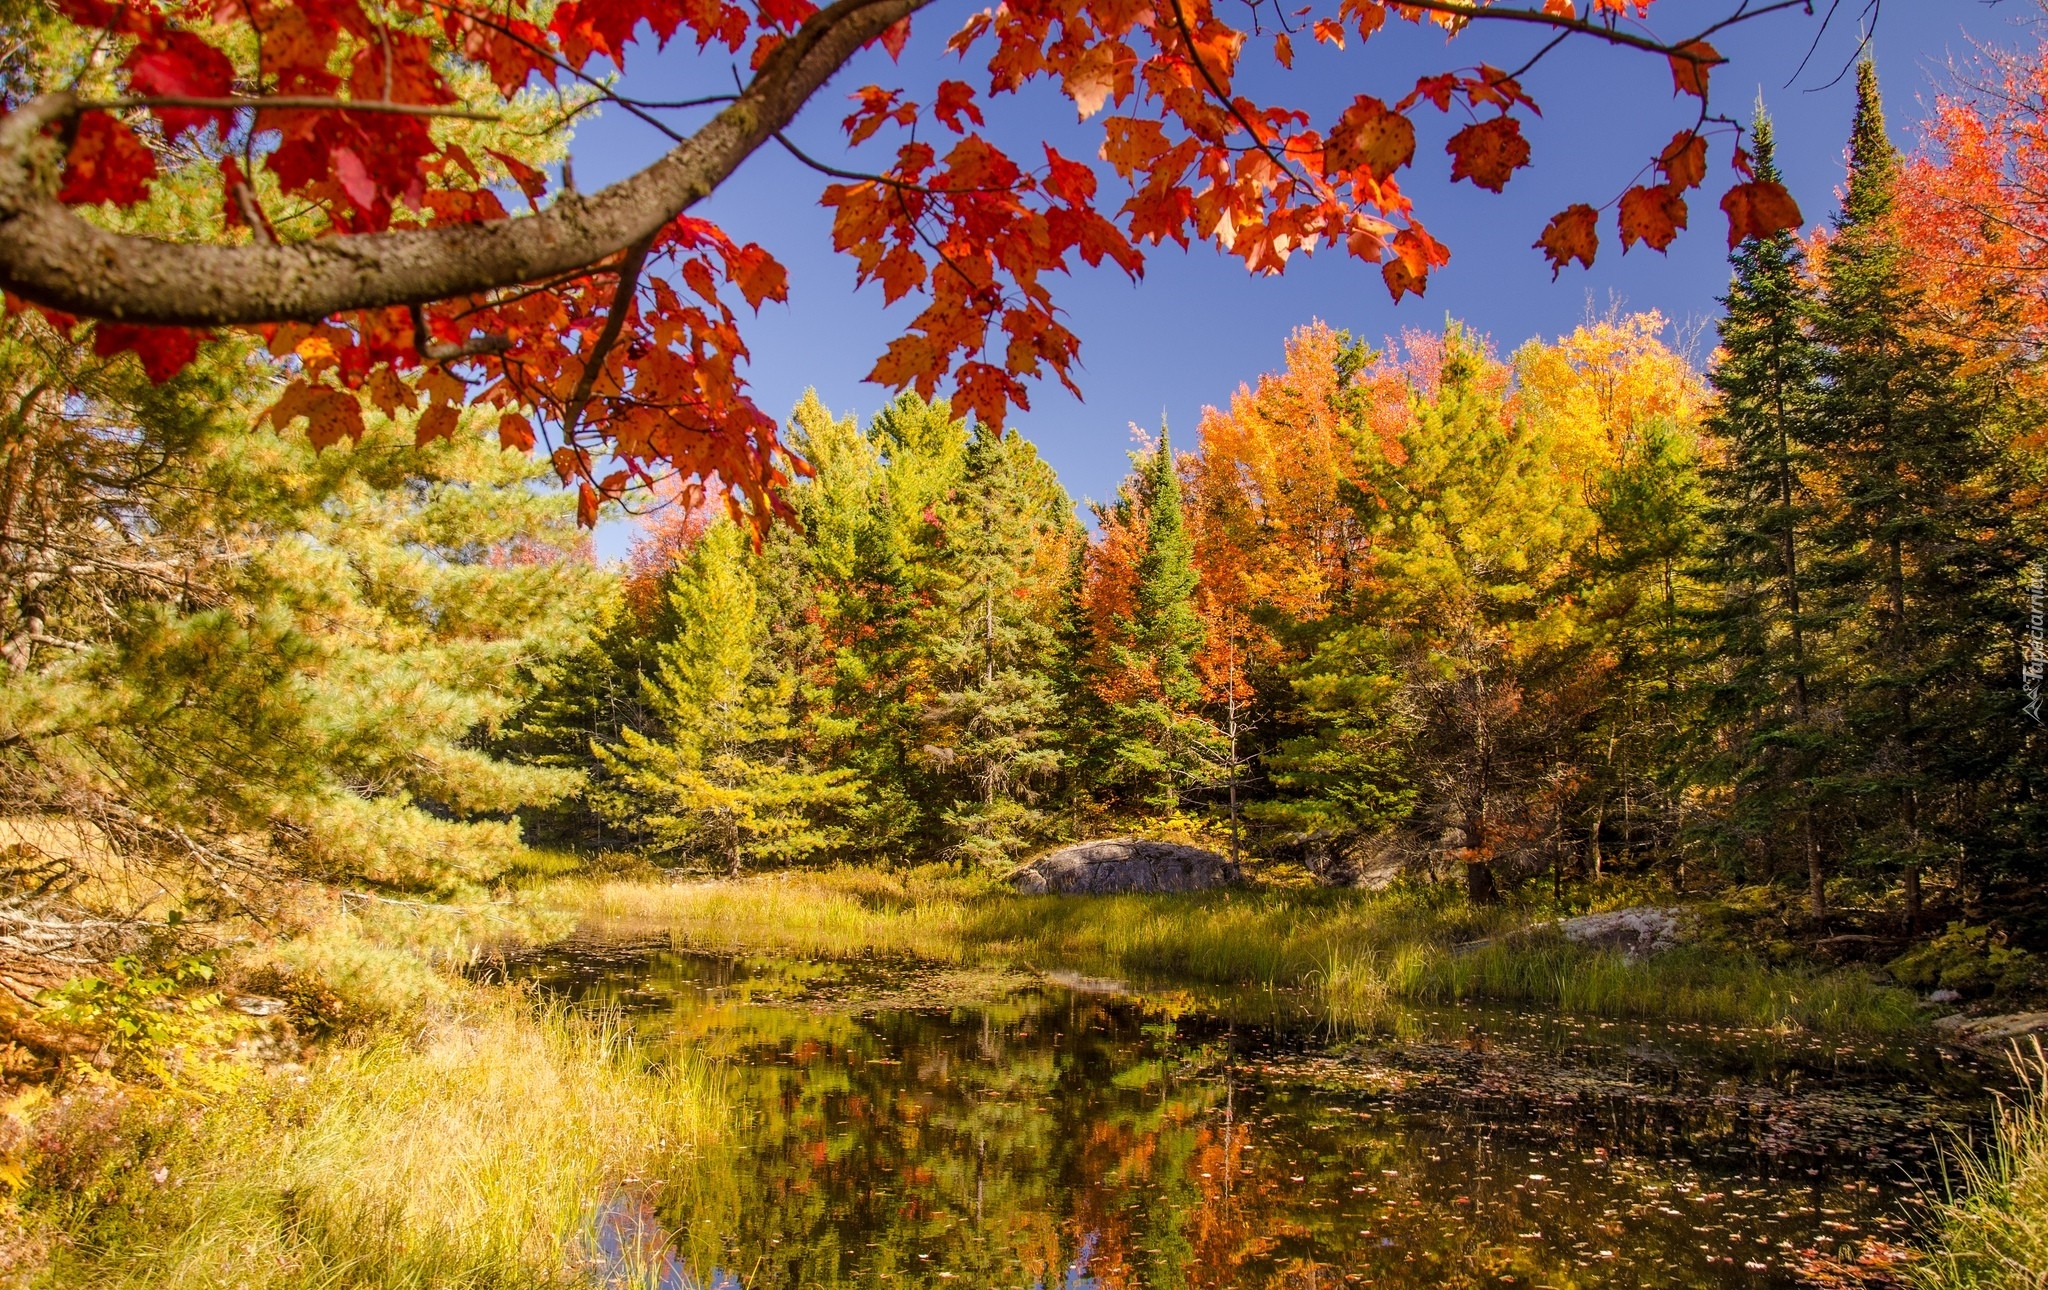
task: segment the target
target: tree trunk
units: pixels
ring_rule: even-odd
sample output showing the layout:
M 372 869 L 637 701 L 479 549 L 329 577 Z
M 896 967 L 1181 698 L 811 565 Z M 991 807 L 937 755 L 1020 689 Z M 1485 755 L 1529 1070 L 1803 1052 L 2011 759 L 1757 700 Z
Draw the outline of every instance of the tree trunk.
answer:
M 1827 911 L 1825 888 L 1825 874 L 1820 851 L 1813 823 L 1812 811 L 1809 806 L 1803 814 L 1803 840 L 1807 866 L 1810 912 L 1816 922 L 1825 922 Z
M 1921 875 L 1921 867 L 1918 862 L 1907 864 L 1904 875 L 1904 890 L 1907 930 L 1910 935 L 1918 935 L 1923 927 L 1923 905 Z
M 1468 860 L 1465 863 L 1468 900 L 1475 905 L 1491 905 L 1499 900 L 1490 859 Z

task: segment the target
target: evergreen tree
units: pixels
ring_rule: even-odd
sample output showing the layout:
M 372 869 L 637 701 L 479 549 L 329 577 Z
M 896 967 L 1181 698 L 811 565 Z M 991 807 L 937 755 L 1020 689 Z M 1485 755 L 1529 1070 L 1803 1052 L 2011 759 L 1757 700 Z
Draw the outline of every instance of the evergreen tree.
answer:
M 43 871 L 16 907 L 58 926 L 82 916 L 117 943 L 145 916 L 192 928 L 213 915 L 263 907 L 286 883 L 308 878 L 443 894 L 494 881 L 523 856 L 516 811 L 559 799 L 577 786 L 573 770 L 519 764 L 489 752 L 528 691 L 529 669 L 572 649 L 600 580 L 564 495 L 531 487 L 547 466 L 491 442 L 472 418 L 421 444 L 413 415 L 366 408 L 362 439 L 317 451 L 302 432 L 251 429 L 267 387 L 257 357 L 224 342 L 174 381 L 154 385 L 127 360 L 102 361 L 30 317 L 13 318 L 0 340 L 0 381 L 23 395 L 8 411 L 0 453 L 12 491 L 0 504 L 0 626 L 9 672 L 0 709 L 0 817 L 41 820 L 65 842 L 39 849 Z M 80 854 L 97 854 L 127 869 L 132 880 L 78 887 Z M 75 379 L 90 393 L 70 406 L 48 395 Z
M 799 860 L 838 844 L 844 835 L 828 816 L 858 799 L 853 773 L 846 769 L 812 769 L 797 755 L 798 733 L 792 718 L 796 678 L 776 666 L 766 647 L 767 622 L 759 593 L 756 560 L 737 524 L 722 521 L 708 529 L 672 574 L 668 593 L 676 635 L 659 646 L 654 674 L 643 679 L 644 703 L 660 725 L 654 734 L 627 727 L 616 744 L 599 746 L 596 756 L 614 781 L 599 799 L 600 809 L 616 822 L 644 834 L 659 850 L 718 859 L 735 875 L 750 862 Z
M 1194 662 L 1205 636 L 1194 600 L 1199 577 L 1184 513 L 1180 479 L 1165 427 L 1154 450 L 1134 457 L 1134 478 L 1118 501 L 1117 518 L 1139 538 L 1131 571 L 1127 611 L 1119 615 L 1109 649 L 1115 675 L 1109 680 L 1110 776 L 1155 812 L 1173 813 L 1190 787 L 1210 784 L 1223 753 L 1215 726 L 1202 716 L 1203 687 Z
M 1920 872 L 1947 849 L 1937 838 L 1968 848 L 1980 827 L 1970 788 L 1998 765 L 2016 703 L 2007 644 L 2018 591 L 2011 502 L 1997 430 L 1996 387 L 1933 332 L 1897 218 L 1902 164 L 1886 133 L 1874 64 L 1861 62 L 1844 205 L 1820 256 L 1814 334 L 1821 347 L 1820 444 L 1833 505 L 1821 530 L 1823 597 L 1835 623 L 1831 665 L 1842 715 L 1833 788 L 1858 818 L 1857 857 L 1879 872 L 1904 878 L 1908 908 L 1917 920 Z M 1815 913 L 1824 912 L 1816 874 Z
M 1729 793 L 1717 828 L 1743 853 L 1753 840 L 1768 856 L 1783 848 L 1788 823 L 1817 909 L 1824 879 L 1815 794 L 1826 738 L 1815 720 L 1822 696 L 1815 655 L 1824 638 L 1816 601 L 1813 542 L 1822 507 L 1812 488 L 1818 445 L 1819 352 L 1809 330 L 1813 301 L 1796 235 L 1790 231 L 1744 240 L 1731 257 L 1733 273 L 1720 327 L 1721 357 L 1710 377 L 1719 398 L 1708 429 L 1724 446 L 1724 458 L 1706 472 L 1708 536 L 1697 572 L 1707 598 L 1695 620 L 1703 660 L 1696 685 L 1706 742 L 1698 750 L 1705 782 Z M 1757 175 L 1778 180 L 1771 121 L 1759 103 L 1753 129 Z
M 1542 781 L 1541 750 L 1554 744 L 1554 727 L 1575 717 L 1543 701 L 1547 695 L 1583 703 L 1567 683 L 1577 640 L 1572 624 L 1573 556 L 1594 528 L 1591 509 L 1573 496 L 1552 440 L 1539 426 L 1510 422 L 1499 387 L 1487 381 L 1487 359 L 1471 338 L 1455 330 L 1446 339 L 1440 386 L 1432 398 L 1419 393 L 1398 454 L 1361 454 L 1359 504 L 1375 541 L 1380 585 L 1361 610 L 1361 618 L 1386 624 L 1407 710 L 1416 715 L 1411 755 L 1421 806 L 1451 840 L 1475 903 L 1497 898 L 1495 863 L 1524 846 L 1538 824 L 1531 818 L 1531 794 Z
M 1416 723 L 1403 708 L 1402 677 L 1394 639 L 1377 624 L 1347 625 L 1318 643 L 1310 657 L 1286 669 L 1294 700 L 1291 716 L 1304 732 L 1279 739 L 1262 760 L 1275 791 L 1273 799 L 1257 803 L 1248 811 L 1254 820 L 1296 833 L 1371 834 L 1408 818 L 1418 801 L 1408 754 Z
M 1020 435 L 995 435 L 979 427 L 966 455 L 960 481 L 938 513 L 943 536 L 935 595 L 922 632 L 933 656 L 934 691 L 924 711 L 920 762 L 954 787 L 952 800 L 940 810 L 952 851 L 966 859 L 991 865 L 1012 861 L 1049 827 L 1038 805 L 1066 762 L 1061 745 L 1060 696 L 1055 680 L 1060 582 L 1075 535 L 1070 503 L 1052 471 Z

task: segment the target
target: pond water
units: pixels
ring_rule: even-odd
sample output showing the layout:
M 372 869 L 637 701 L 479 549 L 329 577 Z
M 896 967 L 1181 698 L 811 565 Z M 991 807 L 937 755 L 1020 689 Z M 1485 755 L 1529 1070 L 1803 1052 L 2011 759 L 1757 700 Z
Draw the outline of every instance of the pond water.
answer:
M 1911 1240 L 1945 1128 L 1982 1115 L 1988 1071 L 1930 1049 L 1886 1050 L 1693 1027 L 1563 1019 L 1481 1008 L 1399 1013 L 1375 1034 L 1334 1034 L 1302 1000 L 1269 993 L 1211 996 L 873 962 L 829 963 L 677 953 L 661 947 L 569 944 L 503 967 L 579 1003 L 617 1010 L 664 1051 L 720 1058 L 739 1115 L 735 1131 L 685 1178 L 646 1181 L 607 1202 L 598 1238 L 605 1252 L 671 1288 L 998 1287 L 1038 1290 L 1206 1287 L 1687 1286 L 1840 1285 L 1883 1274 L 1887 1249 Z

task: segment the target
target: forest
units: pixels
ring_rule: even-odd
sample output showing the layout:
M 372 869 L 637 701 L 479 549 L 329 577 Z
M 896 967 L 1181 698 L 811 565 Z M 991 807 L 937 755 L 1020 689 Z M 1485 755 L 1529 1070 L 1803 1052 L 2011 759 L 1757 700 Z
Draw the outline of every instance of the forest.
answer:
M 662 243 L 707 304 L 633 311 L 635 376 L 598 379 L 617 326 L 573 370 L 466 381 L 365 324 L 80 320 L 7 280 L 0 387 L 0 1281 L 29 1287 L 990 1285 L 1312 1287 L 1323 1282 L 2022 1287 L 2047 1276 L 2048 758 L 2041 260 L 2048 66 L 2041 48 L 1996 52 L 1990 90 L 1948 94 L 1910 151 L 1887 132 L 1874 61 L 1858 62 L 1838 211 L 1814 226 L 1732 211 L 1724 313 L 1704 332 L 1619 306 L 1509 350 L 1469 321 L 1374 338 L 1318 320 L 1243 344 L 1283 360 L 1187 425 L 1142 427 L 1115 496 L 1077 506 L 1013 394 L 913 373 L 866 419 L 811 391 L 771 430 L 729 400 L 686 450 L 636 422 L 657 379 L 727 394 L 738 340 L 709 268 L 759 298 L 779 274 L 708 225 Z M 151 185 L 98 209 L 120 234 L 269 237 L 263 207 L 296 191 L 272 175 L 215 192 L 225 165 L 165 116 Z M 1127 836 L 1227 855 L 1238 884 L 1180 896 L 1018 896 L 1019 867 L 1064 845 Z M 454 117 L 468 174 L 420 200 L 478 206 L 562 163 L 566 129 L 499 84 L 518 119 Z M 56 49 L 123 20 L 87 1 L 6 19 Z M 1762 103 L 1742 128 L 1743 203 L 1785 194 Z M 1679 211 L 1704 162 L 1681 135 L 1657 163 Z M 414 308 L 407 344 L 497 363 Z M 1643 943 L 1581 942 L 1576 921 L 1626 915 Z M 589 528 L 632 514 L 631 554 L 602 561 Z M 178 92 L 207 58 L 179 44 L 187 63 L 129 69 Z M 167 93 L 154 112 L 228 113 L 227 99 Z M 1569 1130 L 1565 1108 L 1610 1097 L 1628 1112 Z M 1549 1173 L 1486 1189 L 1523 1144 Z M 74 152 L 67 185 L 117 175 Z
M 1810 246 L 1787 235 L 1742 244 L 1709 372 L 1656 314 L 1613 313 L 1504 356 L 1469 327 L 1409 332 L 1379 349 L 1317 322 L 1287 338 L 1285 366 L 1206 414 L 1181 449 L 1163 425 L 1132 456 L 1132 473 L 1086 525 L 1024 433 L 992 434 L 908 392 L 862 426 L 809 397 L 792 413 L 790 443 L 817 472 L 789 490 L 796 518 L 755 546 L 713 497 L 694 494 L 651 516 L 583 651 L 536 670 L 531 704 L 503 726 L 502 757 L 580 774 L 581 793 L 528 819 L 536 837 L 634 850 L 666 866 L 739 872 L 790 863 L 941 860 L 1004 870 L 1050 843 L 1126 831 L 1187 834 L 1339 882 L 1409 873 L 1460 880 L 1477 903 L 1538 883 L 1555 893 L 1612 874 L 1796 891 L 1815 924 L 1883 910 L 1911 931 L 1988 917 L 2037 940 L 2042 737 L 2027 712 L 2038 462 L 2029 372 L 1907 325 L 1928 295 L 1896 237 L 1905 179 L 1866 68 L 1843 215 Z M 1755 123 L 1759 171 L 1773 173 L 1770 122 Z

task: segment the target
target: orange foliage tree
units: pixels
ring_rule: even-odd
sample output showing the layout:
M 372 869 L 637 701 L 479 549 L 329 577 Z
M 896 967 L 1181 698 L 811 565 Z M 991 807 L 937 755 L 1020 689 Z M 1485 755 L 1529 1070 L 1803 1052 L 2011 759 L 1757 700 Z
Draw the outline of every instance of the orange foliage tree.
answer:
M 786 299 L 786 274 L 769 253 L 688 212 L 765 144 L 798 151 L 783 132 L 827 81 L 851 63 L 898 55 L 927 0 L 562 0 L 388 0 L 57 0 L 34 11 L 29 63 L 10 77 L 0 135 L 0 283 L 12 308 L 35 307 L 63 330 L 92 318 L 99 353 L 135 352 L 153 377 L 178 372 L 217 328 L 257 328 L 293 376 L 271 415 L 282 424 L 304 417 L 318 443 L 361 434 L 360 397 L 415 418 L 422 439 L 446 432 L 465 399 L 499 408 L 500 439 L 522 449 L 544 438 L 563 480 L 580 486 L 582 519 L 654 467 L 728 483 L 767 512 L 790 468 L 773 423 L 746 394 L 737 305 Z M 1734 180 L 1721 199 L 1732 239 L 1797 222 L 1784 189 L 1750 174 L 1739 123 L 1709 108 L 1716 35 L 1732 24 L 1808 6 L 1807 0 L 1730 0 L 1693 28 L 1657 35 L 1650 0 L 1327 0 L 1294 10 L 1197 0 L 1016 0 L 963 16 L 947 44 L 964 69 L 922 103 L 880 83 L 860 86 L 844 124 L 849 144 L 892 148 L 883 165 L 797 156 L 828 175 L 835 243 L 892 302 L 916 296 L 923 306 L 877 360 L 870 379 L 930 396 L 949 381 L 957 404 L 997 427 L 1046 374 L 1069 384 L 1079 344 L 1053 303 L 1052 274 L 1106 261 L 1137 277 L 1149 245 L 1209 241 L 1265 274 L 1320 246 L 1378 264 L 1394 298 L 1420 293 L 1451 252 L 1428 231 L 1400 179 L 1417 160 L 1416 116 L 1433 110 L 1463 118 L 1446 145 L 1451 177 L 1496 192 L 1533 158 L 1521 124 L 1537 108 L 1522 79 L 1563 39 L 1597 42 L 1669 64 L 1678 128 L 1634 185 L 1608 199 L 1622 243 L 1664 248 L 1687 222 L 1687 193 L 1707 183 L 1710 136 L 1729 137 Z M 1436 26 L 1451 37 L 1485 22 L 1529 30 L 1532 55 L 1519 66 L 1406 67 L 1329 118 L 1249 93 L 1254 82 L 1293 87 L 1294 40 L 1365 45 L 1391 20 Z M 674 146 L 634 175 L 590 194 L 506 151 L 494 129 L 546 134 L 599 98 L 669 134 Z M 990 139 L 989 115 L 1030 83 L 1052 84 L 1102 129 L 1098 155 L 1125 195 L 1106 192 L 1099 168 L 1040 142 L 1014 155 Z M 639 43 L 693 42 L 706 84 L 672 102 L 629 98 L 609 84 Z M 1555 216 L 1535 243 L 1558 267 L 1595 258 L 1600 210 L 1582 201 Z M 149 222 L 153 190 L 177 190 L 176 244 Z M 513 217 L 499 196 L 517 188 L 533 210 Z
M 1974 80 L 1964 79 L 1937 99 L 1922 149 L 1908 161 L 1895 212 L 1928 324 L 1979 359 L 2036 357 L 2048 335 L 2048 292 L 2041 286 L 2048 264 L 2048 114 L 2048 41 L 2030 51 L 1988 50 Z

